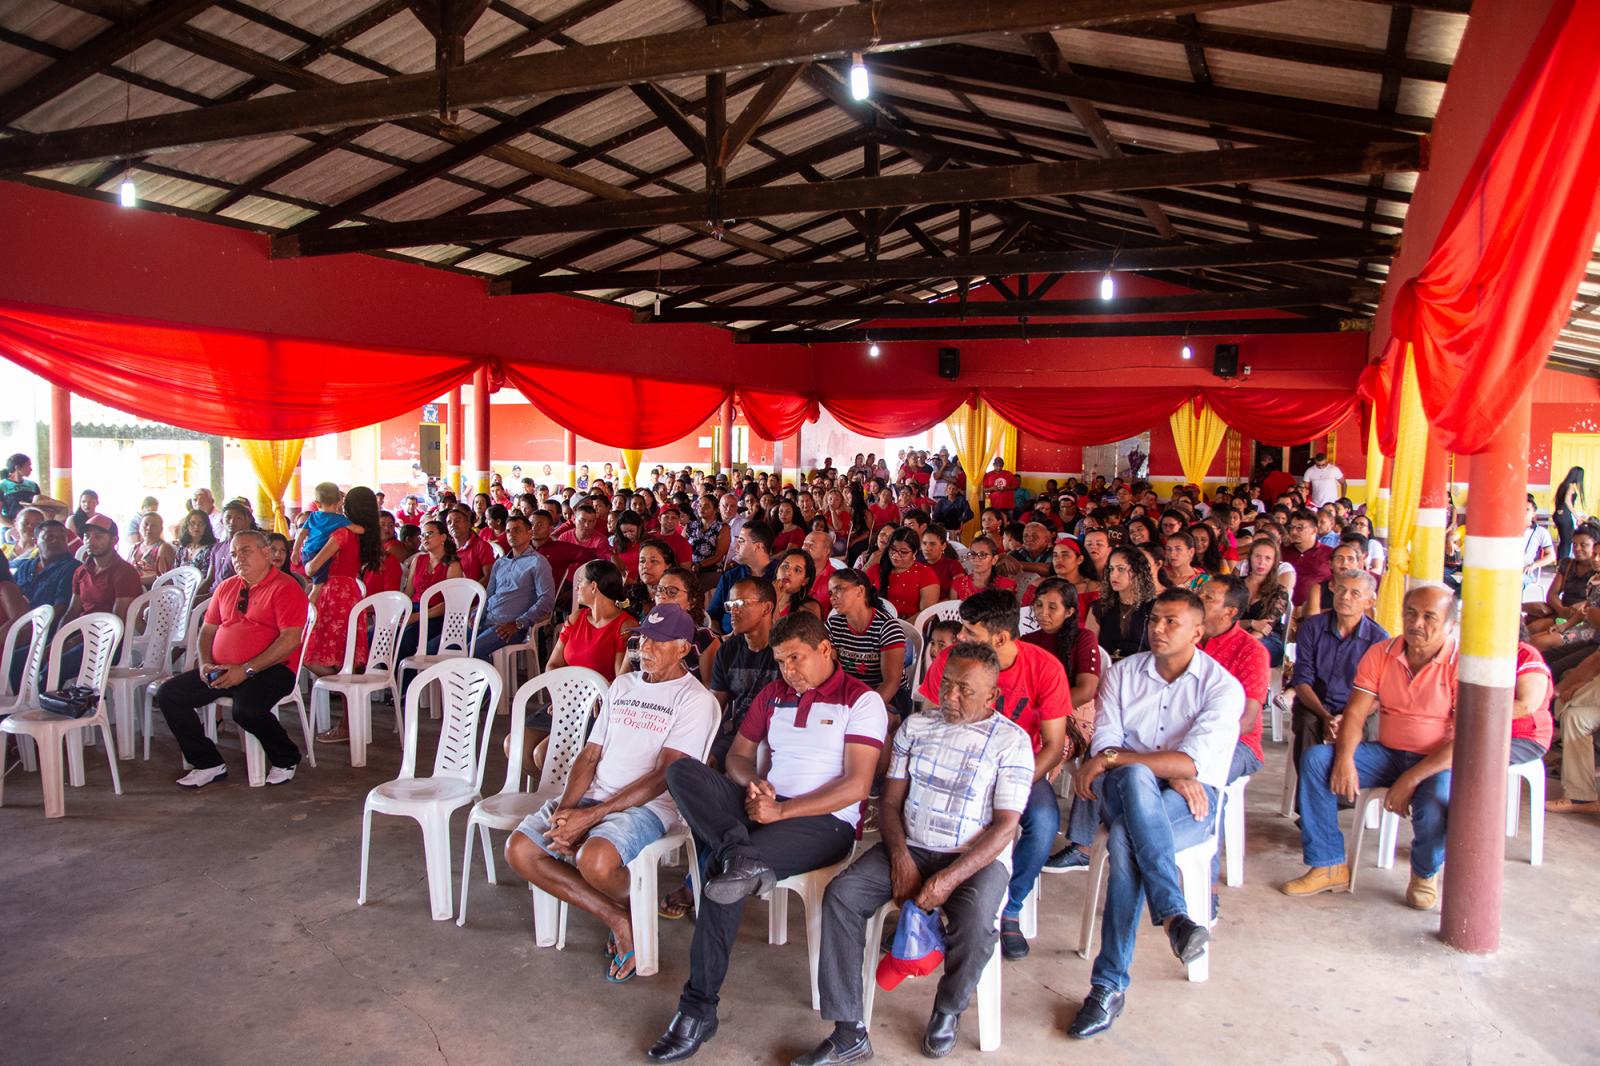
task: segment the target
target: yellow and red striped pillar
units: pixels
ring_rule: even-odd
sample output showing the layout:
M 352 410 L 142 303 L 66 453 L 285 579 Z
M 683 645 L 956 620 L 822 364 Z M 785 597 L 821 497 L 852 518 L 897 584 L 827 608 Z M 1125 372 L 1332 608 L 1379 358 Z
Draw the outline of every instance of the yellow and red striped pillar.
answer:
M 490 408 L 489 369 L 485 364 L 475 371 L 472 382 L 473 419 L 472 488 L 474 492 L 488 493 L 490 483 Z
M 1447 488 L 1447 454 L 1430 434 L 1425 452 L 1420 496 L 1412 536 L 1411 566 L 1406 588 L 1441 583 L 1444 571 Z
M 576 487 L 577 481 L 577 438 L 575 432 L 566 428 L 563 432 L 564 444 L 564 461 L 566 468 L 566 484 L 570 487 Z
M 51 385 L 51 417 L 49 434 L 50 452 L 49 462 L 50 478 L 49 495 L 71 507 L 77 506 L 73 490 L 73 477 L 71 395 L 70 391 L 58 385 Z
M 733 465 L 733 447 L 734 403 L 730 396 L 723 401 L 720 416 L 720 437 L 716 471 L 722 473 L 730 473 Z
M 464 445 L 463 402 L 461 386 L 457 385 L 450 390 L 447 399 L 447 448 L 446 487 L 459 498 L 462 493 L 461 475 Z
M 1507 774 L 1522 590 L 1522 545 L 1531 406 L 1526 394 L 1484 451 L 1469 458 L 1469 497 L 1472 503 L 1464 553 L 1458 692 L 1441 924 L 1442 939 L 1459 950 L 1486 953 L 1498 948 L 1501 918 Z

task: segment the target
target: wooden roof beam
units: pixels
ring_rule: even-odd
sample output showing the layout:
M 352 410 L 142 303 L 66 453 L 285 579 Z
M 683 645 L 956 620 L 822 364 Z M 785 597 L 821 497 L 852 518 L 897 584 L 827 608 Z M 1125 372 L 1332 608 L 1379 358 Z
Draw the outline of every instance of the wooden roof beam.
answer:
M 763 329 L 736 332 L 735 343 L 785 344 L 808 345 L 830 343 L 853 343 L 911 341 L 966 341 L 996 339 L 1161 337 L 1221 337 L 1239 335 L 1268 335 L 1367 332 L 1371 330 L 1371 319 L 1327 316 L 1303 318 L 1201 319 L 1178 319 L 1110 322 L 989 324 L 821 329 Z

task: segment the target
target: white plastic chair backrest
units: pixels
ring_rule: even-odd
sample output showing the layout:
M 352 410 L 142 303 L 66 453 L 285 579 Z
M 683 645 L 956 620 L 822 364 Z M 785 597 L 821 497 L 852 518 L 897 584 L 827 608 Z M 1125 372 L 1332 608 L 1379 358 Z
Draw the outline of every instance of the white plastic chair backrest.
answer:
M 183 609 L 185 618 L 194 605 L 202 577 L 198 568 L 191 566 L 177 566 L 157 577 L 152 585 L 152 589 L 170 586 L 178 588 L 182 592 L 184 599 Z M 177 643 L 177 634 L 173 642 Z
M 1019 629 L 1019 636 L 1024 636 L 1036 631 L 1041 627 L 1030 605 L 1029 609 L 1023 610 L 1021 614 Z
M 438 621 L 441 634 L 437 654 L 457 653 L 471 656 L 474 651 L 478 627 L 488 594 L 484 586 L 469 578 L 455 578 L 436 582 L 426 590 L 419 605 L 419 652 L 426 654 L 430 636 L 430 625 L 434 621 L 427 616 L 435 601 L 443 599 L 445 613 Z
M 340 672 L 347 675 L 356 673 L 356 641 L 359 621 L 363 614 L 370 610 L 373 617 L 368 629 L 368 653 L 363 673 L 384 673 L 392 670 L 397 655 L 400 633 L 408 623 L 411 610 L 411 602 L 404 594 L 397 592 L 382 592 L 367 596 L 352 606 L 349 616 L 344 660 Z
M 47 604 L 32 609 L 17 618 L 6 634 L 3 652 L 0 656 L 0 709 L 23 706 L 31 703 L 37 689 L 39 671 L 49 644 L 49 630 L 54 617 L 54 607 Z M 24 665 L 21 683 L 16 694 L 10 691 L 10 673 L 17 646 L 25 629 L 30 635 L 23 659 Z
M 1111 658 L 1105 648 L 1102 646 L 1097 648 L 1100 675 L 1103 679 L 1111 667 Z
M 490 540 L 488 542 L 495 559 L 499 559 L 505 556 L 505 549 L 496 541 Z
M 301 673 L 306 669 L 305 655 L 317 621 L 317 609 L 315 605 L 308 602 L 307 607 L 307 618 L 303 628 L 298 664 L 295 674 L 296 689 L 299 688 Z
M 46 691 L 55 691 L 64 686 L 60 674 L 63 651 L 69 639 L 75 634 L 81 636 L 83 649 L 78 675 L 68 683 L 93 689 L 103 696 L 114 661 L 116 649 L 123 632 L 123 622 L 110 612 L 97 612 L 82 616 L 60 629 L 51 642 Z
M 476 791 L 481 789 L 492 730 L 484 729 L 478 737 L 484 707 L 497 705 L 502 684 L 499 672 L 488 664 L 472 658 L 460 657 L 439 662 L 420 673 L 413 681 L 406 696 L 404 755 L 398 778 L 415 778 L 421 714 L 420 699 L 432 684 L 438 683 L 442 691 L 442 721 L 432 776 L 470 782 Z
M 842 559 L 837 557 L 830 557 L 829 561 L 830 567 L 834 570 L 841 570 L 846 568 L 847 566 L 846 562 Z
M 199 664 L 200 646 L 199 635 L 204 623 L 205 614 L 209 606 L 210 596 L 193 605 L 189 612 L 184 641 L 185 652 L 182 663 L 182 670 L 186 671 L 197 668 Z
M 542 790 L 565 786 L 572 767 L 587 741 L 590 724 L 601 702 L 605 699 L 608 687 L 603 675 L 584 667 L 562 667 L 545 673 L 523 684 L 514 697 L 511 715 L 510 749 L 513 754 L 521 751 L 525 730 L 526 709 L 529 702 L 538 692 L 545 691 L 550 696 L 552 724 L 538 786 Z M 518 792 L 523 775 L 519 757 L 514 754 L 508 763 L 507 779 L 502 792 Z
M 117 665 L 123 668 L 165 665 L 173 640 L 173 635 L 184 623 L 182 589 L 169 585 L 148 591 L 133 599 L 128 608 L 124 622 L 124 639 Z
M 925 649 L 930 636 L 930 629 L 934 622 L 948 620 L 960 621 L 960 600 L 952 599 L 939 602 L 920 612 L 913 623 Z M 915 672 L 912 678 L 912 688 L 914 693 L 923 680 L 932 657 L 919 650 L 915 660 Z
M 922 634 L 912 623 L 904 619 L 896 619 L 897 624 L 904 636 L 907 646 L 907 665 L 916 664 L 920 659 L 923 642 Z

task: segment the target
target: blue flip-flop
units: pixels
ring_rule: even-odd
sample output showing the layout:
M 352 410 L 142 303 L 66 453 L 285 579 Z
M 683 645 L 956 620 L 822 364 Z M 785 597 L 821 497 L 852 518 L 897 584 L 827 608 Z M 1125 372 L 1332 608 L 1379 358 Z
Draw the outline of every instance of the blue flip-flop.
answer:
M 637 975 L 636 967 L 625 975 L 620 977 L 614 976 L 613 971 L 626 964 L 634 958 L 635 953 L 631 950 L 620 955 L 612 955 L 606 976 L 606 980 L 610 983 L 617 984 L 626 983 Z

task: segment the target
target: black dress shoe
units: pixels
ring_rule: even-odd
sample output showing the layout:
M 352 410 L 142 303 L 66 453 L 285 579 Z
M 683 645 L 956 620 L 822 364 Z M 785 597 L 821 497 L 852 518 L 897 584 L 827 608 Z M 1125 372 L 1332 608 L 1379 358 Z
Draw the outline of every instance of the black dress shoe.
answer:
M 1001 922 L 1000 945 L 1002 957 L 1007 960 L 1019 960 L 1028 956 L 1030 950 L 1028 942 L 1021 932 L 1019 919 L 1003 918 Z
M 837 1030 L 810 1052 L 793 1058 L 789 1066 L 842 1066 L 849 1063 L 865 1062 L 873 1057 L 873 1051 L 866 1031 L 863 1027 L 855 1038 L 841 1036 Z
M 949 1054 L 955 1045 L 959 1028 L 960 1015 L 942 1012 L 935 1009 L 930 1017 L 922 1044 L 922 1050 L 925 1057 L 932 1058 L 942 1058 Z
M 1180 914 L 1174 918 L 1167 930 L 1169 939 L 1174 955 L 1186 965 L 1194 962 L 1201 957 L 1209 940 L 1209 931 L 1185 915 Z
M 1088 994 L 1067 1031 L 1069 1036 L 1080 1039 L 1085 1039 L 1107 1031 L 1124 1010 L 1126 994 L 1099 986 L 1092 986 Z
M 666 1030 L 647 1051 L 648 1058 L 654 1062 L 667 1063 L 682 1061 L 694 1055 L 702 1045 L 713 1038 L 718 1028 L 718 1020 L 701 1021 L 679 1012 L 675 1014 Z
M 707 881 L 703 890 L 705 896 L 717 903 L 725 905 L 735 904 L 752 895 L 759 895 L 770 891 L 775 887 L 777 879 L 774 871 L 753 852 L 736 852 L 726 859 L 721 872 Z

